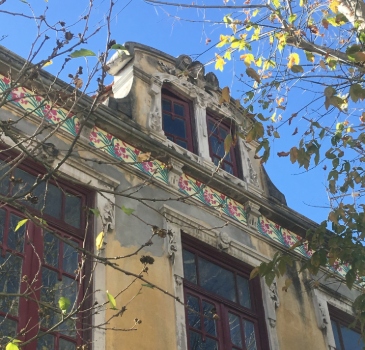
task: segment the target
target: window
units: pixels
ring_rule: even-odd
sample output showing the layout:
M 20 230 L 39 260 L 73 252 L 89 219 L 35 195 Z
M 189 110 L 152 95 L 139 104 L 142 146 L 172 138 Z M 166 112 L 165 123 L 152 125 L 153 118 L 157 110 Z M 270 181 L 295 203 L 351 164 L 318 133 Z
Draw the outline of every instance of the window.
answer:
M 231 147 L 229 152 L 225 156 L 224 141 L 227 136 L 232 133 L 232 124 L 231 126 L 227 124 L 222 121 L 212 117 L 208 115 L 207 117 L 208 135 L 210 156 L 215 165 L 218 165 L 221 161 L 221 168 L 229 173 L 233 175 L 238 176 L 238 170 L 237 165 L 236 154 L 235 150 L 233 146 Z
M 180 98 L 167 89 L 162 89 L 162 110 L 163 116 L 162 121 L 163 129 L 167 138 L 182 147 L 190 151 L 194 151 L 192 135 L 192 124 L 190 106 L 188 102 Z
M 354 317 L 351 316 L 337 309 L 331 305 L 328 305 L 329 310 L 331 319 L 331 323 L 335 341 L 336 346 L 336 350 L 361 350 L 365 347 L 361 336 L 361 331 L 359 327 L 349 328 L 349 325 L 354 322 Z
M 184 275 L 184 290 L 186 307 L 186 316 L 188 343 L 188 350 L 256 350 L 268 348 L 268 344 L 264 319 L 259 279 L 249 280 L 249 268 L 242 263 L 223 253 L 219 253 L 212 248 L 184 235 L 183 253 Z
M 59 298 L 64 297 L 70 301 L 69 311 L 84 299 L 84 275 L 88 266 L 81 266 L 81 257 L 75 247 L 84 245 L 86 212 L 83 208 L 92 205 L 90 193 L 82 188 L 74 189 L 59 181 L 44 183 L 36 187 L 33 193 L 24 196 L 35 182 L 39 173 L 30 167 L 21 167 L 13 169 L 10 176 L 6 175 L 0 185 L 0 193 L 19 198 L 19 202 L 27 206 L 29 210 L 46 222 L 49 230 L 43 230 L 29 220 L 16 231 L 16 226 L 24 217 L 20 211 L 8 205 L 0 207 L 0 292 L 7 295 L 0 295 L 0 347 L 8 342 L 10 337 L 15 337 L 24 342 L 56 325 L 63 317 L 59 307 Z M 27 350 L 59 349 L 76 350 L 86 335 L 82 330 L 82 319 L 85 319 L 85 312 L 79 312 L 57 326 L 55 330 L 21 348 Z M 7 165 L 3 161 L 0 165 L 0 177 L 6 173 Z M 58 237 L 49 232 L 56 232 Z M 88 308 L 85 301 L 83 308 Z M 85 248 L 90 249 L 86 244 Z

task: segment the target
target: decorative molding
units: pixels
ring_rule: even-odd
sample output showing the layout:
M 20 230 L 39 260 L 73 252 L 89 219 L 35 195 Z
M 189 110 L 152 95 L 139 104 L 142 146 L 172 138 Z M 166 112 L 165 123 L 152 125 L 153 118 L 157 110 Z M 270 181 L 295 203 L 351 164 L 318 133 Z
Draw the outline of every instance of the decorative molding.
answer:
M 179 180 L 183 173 L 183 172 L 182 168 L 184 164 L 183 163 L 172 158 L 170 161 L 170 164 L 171 168 L 168 174 L 168 180 L 170 185 L 174 188 L 178 190 L 179 190 Z
M 249 173 L 249 179 L 252 184 L 257 187 L 259 187 L 258 176 L 252 165 L 251 161 L 249 157 L 247 157 L 247 161 Z
M 114 230 L 115 228 L 115 209 L 114 204 L 113 204 L 109 201 L 107 201 L 103 207 L 102 212 L 102 217 L 103 223 L 107 232 L 110 232 Z
M 229 236 L 226 232 L 220 232 L 218 233 L 217 242 L 217 247 L 220 251 L 221 250 L 227 251 L 230 245 L 231 240 Z
M 257 228 L 258 221 L 261 214 L 259 210 L 260 208 L 260 206 L 255 203 L 251 201 L 247 201 L 245 204 L 245 209 L 247 214 L 247 218 L 248 226 L 255 229 Z
M 278 294 L 278 292 L 277 283 L 276 278 L 272 283 L 270 287 L 269 288 L 269 295 L 271 300 L 273 304 L 275 309 L 276 309 L 280 306 L 280 302 Z
M 169 229 L 170 234 L 168 236 L 168 255 L 173 265 L 175 262 L 175 255 L 177 252 L 178 251 L 176 242 L 175 237 L 171 231 Z

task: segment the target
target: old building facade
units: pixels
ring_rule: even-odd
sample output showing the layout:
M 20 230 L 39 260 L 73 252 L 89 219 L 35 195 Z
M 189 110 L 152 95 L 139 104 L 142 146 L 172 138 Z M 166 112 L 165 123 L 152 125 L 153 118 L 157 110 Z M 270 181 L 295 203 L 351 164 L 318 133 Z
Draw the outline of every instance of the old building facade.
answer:
M 214 73 L 205 73 L 204 65 L 183 54 L 177 58 L 138 43 L 126 43 L 129 53 L 118 53 L 111 58 L 108 73 L 114 76 L 114 82 L 103 103 L 85 119 L 85 115 L 94 100 L 83 96 L 69 114 L 68 104 L 52 104 L 39 93 L 39 86 L 54 81 L 54 90 L 69 91 L 66 84 L 43 72 L 36 82 L 12 89 L 12 81 L 25 62 L 2 47 L 0 55 L 0 88 L 3 93 L 12 90 L 8 101 L 0 111 L 1 123 L 15 122 L 2 135 L 2 195 L 17 197 L 21 202 L 28 188 L 38 201 L 26 200 L 37 217 L 45 219 L 38 226 L 29 220 L 20 229 L 15 227 L 25 216 L 20 206 L 2 206 L 0 217 L 3 231 L 0 235 L 0 287 L 4 293 L 0 300 L 0 335 L 4 346 L 12 336 L 24 342 L 42 332 L 47 335 L 26 345 L 25 349 L 74 349 L 86 344 L 92 349 L 162 349 L 167 350 L 288 349 L 361 349 L 358 331 L 346 329 L 352 318 L 351 304 L 358 292 L 356 287 L 350 292 L 343 284 L 346 267 L 340 266 L 334 271 L 321 270 L 318 277 L 299 272 L 301 260 L 313 254 L 302 245 L 291 251 L 298 261 L 269 286 L 257 277 L 249 280 L 252 269 L 295 244 L 314 223 L 288 207 L 283 194 L 273 185 L 260 162 L 255 156 L 256 142 L 245 143 L 243 136 L 253 123 L 245 110 L 221 89 Z M 67 296 L 71 304 L 64 313 L 43 311 L 42 306 L 57 308 L 60 296 Z M 85 317 L 77 313 L 53 329 L 55 323 L 82 303 Z M 29 154 L 11 170 L 11 160 L 28 150 Z M 48 181 L 38 180 L 50 169 L 58 169 Z M 83 249 L 92 252 L 93 256 L 80 265 Z M 28 284 L 34 286 L 34 298 L 25 298 Z M 46 123 L 52 132 L 38 133 L 39 128 Z M 116 306 L 114 310 L 107 293 L 115 296 Z M 152 266 L 142 262 L 146 256 L 154 259 Z M 284 282 L 289 277 L 293 284 L 286 290 Z M 16 145 L 14 134 L 26 148 Z M 47 227 L 58 235 L 47 234 Z M 3 296 L 12 292 L 20 296 Z M 10 258 L 12 269 L 7 269 Z

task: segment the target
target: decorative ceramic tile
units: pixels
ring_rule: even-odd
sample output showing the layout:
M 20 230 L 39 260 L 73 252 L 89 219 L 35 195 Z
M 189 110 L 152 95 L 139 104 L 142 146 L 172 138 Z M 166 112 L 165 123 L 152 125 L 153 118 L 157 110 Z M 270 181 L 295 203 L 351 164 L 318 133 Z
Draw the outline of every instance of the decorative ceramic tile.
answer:
M 208 206 L 216 209 L 220 215 L 225 214 L 229 216 L 242 224 L 247 225 L 246 213 L 243 205 L 233 200 L 225 195 L 194 179 L 183 173 L 179 180 L 179 187 L 180 191 L 184 194 L 192 197 L 198 200 L 202 203 Z
M 156 161 L 138 162 L 138 155 L 142 153 L 141 151 L 108 133 L 95 126 L 90 134 L 90 144 L 96 148 L 101 150 L 116 159 L 126 163 L 132 163 L 131 166 L 150 176 L 167 184 L 168 182 L 168 170 L 163 163 Z
M 23 87 L 19 87 L 12 90 L 7 97 L 8 101 L 27 112 L 34 114 L 52 124 L 60 125 L 61 129 L 66 131 L 76 136 L 80 127 L 80 123 L 78 118 L 71 114 L 67 110 L 60 108 L 56 108 L 47 100 L 42 97 L 37 95 L 30 90 Z M 0 92 L 3 92 L 10 88 L 10 79 L 0 74 Z

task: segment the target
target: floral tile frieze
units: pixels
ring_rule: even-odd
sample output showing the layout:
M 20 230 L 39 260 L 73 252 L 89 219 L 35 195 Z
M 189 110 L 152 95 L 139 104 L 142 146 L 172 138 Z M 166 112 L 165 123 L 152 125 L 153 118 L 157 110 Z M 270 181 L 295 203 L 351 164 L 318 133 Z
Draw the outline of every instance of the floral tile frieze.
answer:
M 18 87 L 11 90 L 7 96 L 7 100 L 16 106 L 31 114 L 35 115 L 46 121 L 59 127 L 63 130 L 75 136 L 78 134 L 80 127 L 80 121 L 75 115 L 62 108 L 55 107 L 51 102 L 39 95 L 24 87 Z M 0 74 L 0 92 L 5 92 L 11 88 L 11 83 L 10 79 Z
M 210 207 L 215 208 L 220 215 L 225 214 L 228 216 L 245 225 L 247 225 L 247 217 L 246 212 L 243 205 L 237 202 L 232 199 L 221 193 L 185 174 L 183 174 L 179 180 L 179 191 L 185 195 L 189 196 Z
M 138 157 L 142 152 L 138 149 L 117 138 L 111 134 L 97 127 L 94 127 L 89 135 L 90 145 L 106 153 L 116 159 L 125 163 L 131 163 L 130 165 L 136 169 L 164 183 L 168 184 L 168 170 L 164 164 L 158 161 L 146 161 L 142 162 L 138 160 Z

